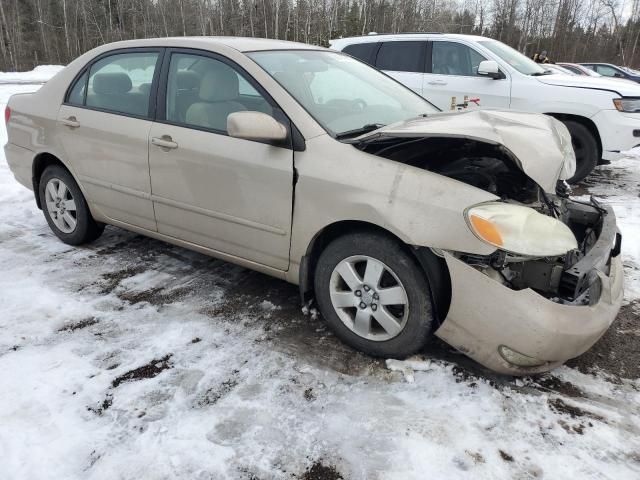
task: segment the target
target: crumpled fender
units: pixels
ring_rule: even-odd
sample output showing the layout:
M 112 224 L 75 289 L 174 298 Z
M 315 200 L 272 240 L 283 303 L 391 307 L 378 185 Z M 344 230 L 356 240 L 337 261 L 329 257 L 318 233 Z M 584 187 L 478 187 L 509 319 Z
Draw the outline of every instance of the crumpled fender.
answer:
M 351 140 L 356 143 L 388 137 L 447 137 L 464 138 L 503 146 L 512 155 L 514 160 L 523 171 L 527 175 L 548 193 L 555 193 L 557 180 L 571 178 L 575 170 L 575 156 L 568 131 L 562 123 L 551 117 L 543 114 L 501 110 L 482 109 L 457 112 L 438 113 L 389 125 Z M 568 162 L 567 167 L 563 173 L 564 162 Z

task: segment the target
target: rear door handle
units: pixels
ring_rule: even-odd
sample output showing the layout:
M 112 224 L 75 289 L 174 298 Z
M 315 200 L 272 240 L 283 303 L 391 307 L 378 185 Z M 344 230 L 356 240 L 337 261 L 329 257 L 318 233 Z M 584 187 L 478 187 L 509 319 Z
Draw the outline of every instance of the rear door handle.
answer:
M 172 140 L 171 136 L 167 135 L 163 135 L 162 137 L 152 137 L 151 142 L 152 144 L 164 149 L 174 149 L 178 148 L 178 144 Z
M 433 80 L 428 82 L 429 85 L 438 85 L 440 86 L 447 85 L 447 82 L 442 80 Z
M 71 128 L 76 128 L 80 127 L 80 123 L 77 120 L 75 116 L 70 116 L 70 117 L 63 119 L 59 120 L 62 124 Z

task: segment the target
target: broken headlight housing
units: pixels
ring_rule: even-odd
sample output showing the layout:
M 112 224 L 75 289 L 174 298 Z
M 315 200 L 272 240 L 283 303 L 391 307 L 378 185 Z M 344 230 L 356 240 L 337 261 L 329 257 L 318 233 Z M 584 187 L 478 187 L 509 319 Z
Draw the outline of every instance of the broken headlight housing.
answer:
M 468 226 L 479 239 L 499 249 L 510 253 L 534 257 L 549 257 L 563 255 L 578 247 L 576 239 L 571 230 L 562 222 L 552 217 L 542 214 L 530 207 L 500 202 L 488 202 L 468 208 L 465 213 Z

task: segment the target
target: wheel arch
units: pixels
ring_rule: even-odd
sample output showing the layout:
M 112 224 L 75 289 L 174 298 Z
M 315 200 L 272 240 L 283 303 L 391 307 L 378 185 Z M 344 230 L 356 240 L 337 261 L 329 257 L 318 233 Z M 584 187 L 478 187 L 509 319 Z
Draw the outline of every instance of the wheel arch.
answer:
M 32 184 L 37 207 L 42 210 L 39 193 L 39 185 L 42 174 L 47 167 L 53 165 L 59 165 L 68 171 L 73 176 L 78 184 L 77 180 L 66 164 L 57 156 L 49 152 L 41 152 L 34 157 L 32 165 Z
M 436 320 L 438 326 L 443 322 L 448 311 L 451 299 L 451 281 L 447 265 L 443 258 L 436 255 L 429 247 L 420 247 L 409 245 L 396 235 L 388 230 L 370 222 L 354 220 L 343 220 L 327 225 L 312 238 L 300 263 L 299 276 L 299 286 L 302 303 L 306 304 L 314 298 L 314 289 L 313 280 L 318 260 L 322 252 L 330 242 L 342 236 L 354 233 L 370 233 L 385 236 L 391 238 L 401 246 L 405 252 L 411 256 L 421 268 L 430 288 Z
M 580 115 L 560 113 L 553 113 L 549 112 L 545 114 L 553 117 L 562 122 L 567 121 L 573 121 L 579 123 L 583 125 L 591 132 L 595 139 L 598 145 L 598 161 L 602 158 L 603 150 L 602 141 L 597 127 L 595 123 L 590 119 L 586 117 Z

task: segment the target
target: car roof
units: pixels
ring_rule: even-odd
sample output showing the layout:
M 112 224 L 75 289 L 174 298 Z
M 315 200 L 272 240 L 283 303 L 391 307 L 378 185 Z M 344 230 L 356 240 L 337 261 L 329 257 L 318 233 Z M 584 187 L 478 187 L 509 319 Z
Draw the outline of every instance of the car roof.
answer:
M 487 40 L 491 40 L 490 38 L 476 35 L 457 34 L 430 32 L 407 32 L 409 33 L 387 34 L 380 34 L 374 33 L 367 35 L 333 39 L 330 43 L 336 42 L 345 43 L 360 43 L 375 42 L 389 40 L 414 40 L 439 39 L 464 39 L 474 41 Z
M 272 50 L 297 50 L 301 49 L 310 50 L 327 50 L 322 47 L 295 42 L 280 40 L 244 37 L 206 36 L 193 36 L 189 37 L 171 37 L 128 40 L 116 42 L 108 44 L 114 48 L 126 48 L 158 46 L 163 47 L 205 48 L 216 46 L 224 46 L 229 47 L 241 52 Z

